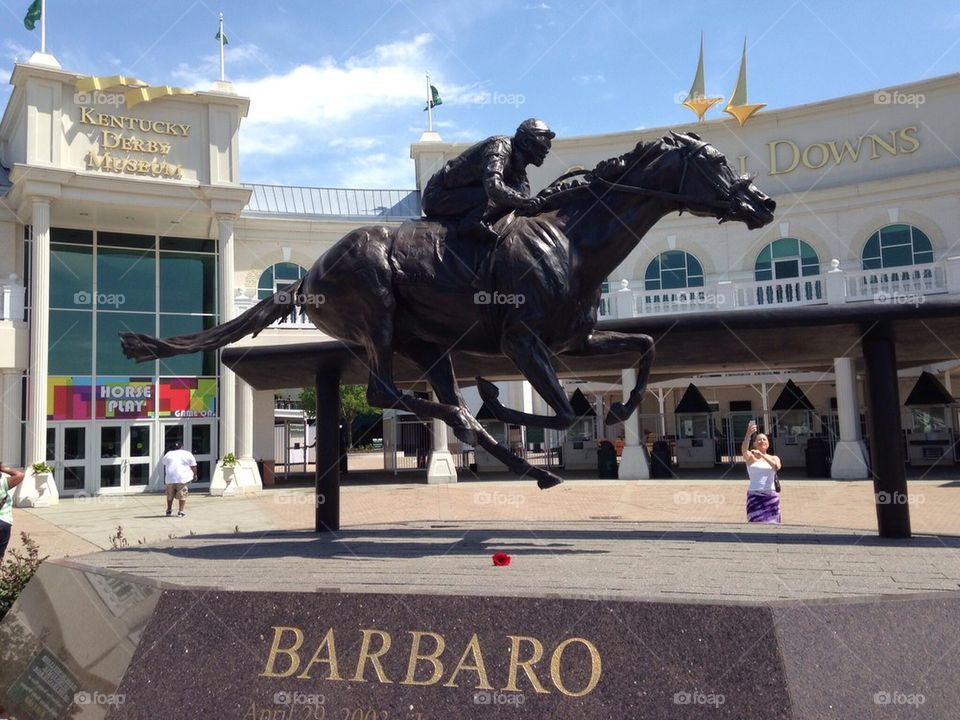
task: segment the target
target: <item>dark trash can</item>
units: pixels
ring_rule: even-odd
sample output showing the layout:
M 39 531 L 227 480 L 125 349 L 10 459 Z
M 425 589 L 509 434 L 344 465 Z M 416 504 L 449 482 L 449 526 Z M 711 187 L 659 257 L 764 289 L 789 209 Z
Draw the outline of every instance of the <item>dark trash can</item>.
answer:
M 274 460 L 267 460 L 263 459 L 257 461 L 263 487 L 271 487 L 276 485 L 275 470 Z
M 653 447 L 651 455 L 651 465 L 650 472 L 651 478 L 657 479 L 674 477 L 672 469 L 672 455 L 669 442 L 661 440 L 653 442 Z
M 618 467 L 616 450 L 613 444 L 608 441 L 600 441 L 597 454 L 598 465 L 597 463 L 598 478 L 603 479 L 618 479 Z
M 807 478 L 830 478 L 830 468 L 827 456 L 827 442 L 822 438 L 809 438 L 805 450 L 805 469 Z

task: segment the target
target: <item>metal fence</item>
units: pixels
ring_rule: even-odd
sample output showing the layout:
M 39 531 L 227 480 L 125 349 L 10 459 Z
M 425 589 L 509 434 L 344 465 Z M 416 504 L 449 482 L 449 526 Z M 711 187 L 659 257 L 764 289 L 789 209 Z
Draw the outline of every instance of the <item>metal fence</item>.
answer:
M 419 218 L 421 214 L 419 193 L 413 190 L 319 188 L 313 187 L 256 184 L 243 184 L 245 188 L 253 191 L 244 213 L 258 215 L 301 215 L 351 217 L 410 218 Z

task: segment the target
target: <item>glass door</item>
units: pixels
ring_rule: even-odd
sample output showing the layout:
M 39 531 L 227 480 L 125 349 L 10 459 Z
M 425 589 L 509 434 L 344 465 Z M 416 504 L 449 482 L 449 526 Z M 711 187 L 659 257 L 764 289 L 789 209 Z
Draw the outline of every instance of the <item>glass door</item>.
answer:
M 147 489 L 152 468 L 151 451 L 152 426 L 148 423 L 127 423 L 100 424 L 97 428 L 97 454 L 99 487 L 102 492 L 141 492 Z
M 73 496 L 85 494 L 88 490 L 87 485 L 88 475 L 87 471 L 89 454 L 87 446 L 88 426 L 76 425 L 52 424 L 47 427 L 47 462 L 54 467 L 54 478 L 61 496 Z
M 197 461 L 198 471 L 197 484 L 209 484 L 217 458 L 215 436 L 217 420 L 202 419 L 190 420 L 183 419 L 177 425 L 169 424 L 163 426 L 164 445 L 163 450 L 165 452 L 171 449 L 175 443 L 181 443 L 183 448 L 191 452 Z

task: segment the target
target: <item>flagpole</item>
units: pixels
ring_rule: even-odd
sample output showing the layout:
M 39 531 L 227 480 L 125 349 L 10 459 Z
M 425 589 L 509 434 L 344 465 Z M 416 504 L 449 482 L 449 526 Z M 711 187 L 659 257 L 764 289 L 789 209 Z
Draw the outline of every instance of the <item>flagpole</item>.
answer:
M 223 13 L 219 13 L 219 33 L 220 55 L 220 81 L 225 82 L 224 46 L 223 21 Z
M 40 17 L 41 25 L 41 53 L 46 53 L 46 43 L 45 24 L 45 20 L 46 0 L 41 0 L 41 19 Z
M 432 132 L 432 96 L 429 73 L 426 73 L 427 91 L 427 100 L 428 122 L 428 131 Z

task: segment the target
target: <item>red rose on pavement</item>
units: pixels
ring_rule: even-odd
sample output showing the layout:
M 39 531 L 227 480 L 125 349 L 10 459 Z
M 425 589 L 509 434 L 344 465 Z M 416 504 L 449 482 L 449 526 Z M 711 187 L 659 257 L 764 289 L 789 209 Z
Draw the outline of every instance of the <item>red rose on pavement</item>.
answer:
M 492 557 L 493 562 L 494 566 L 506 566 L 510 564 L 511 560 L 511 556 L 506 553 L 502 552 L 496 552 Z

